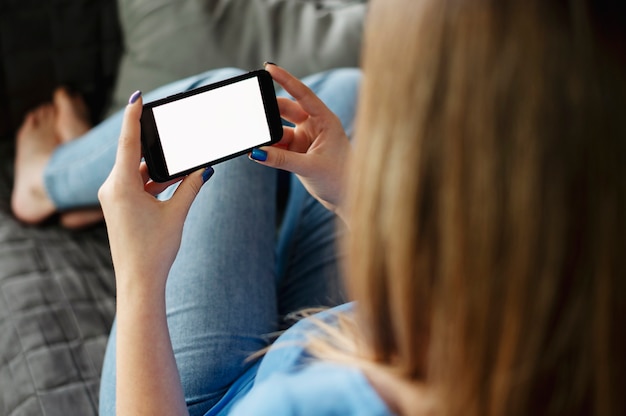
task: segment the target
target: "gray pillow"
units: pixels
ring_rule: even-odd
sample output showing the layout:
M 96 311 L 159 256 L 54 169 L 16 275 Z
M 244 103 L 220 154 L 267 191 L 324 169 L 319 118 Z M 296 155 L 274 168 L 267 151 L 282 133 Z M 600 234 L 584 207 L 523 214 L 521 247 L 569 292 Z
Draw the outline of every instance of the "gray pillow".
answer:
M 125 46 L 113 98 L 113 108 L 119 108 L 127 102 L 129 94 L 138 89 L 148 91 L 166 83 L 211 69 L 230 66 L 245 69 L 259 68 L 266 59 L 278 63 L 300 77 L 329 68 L 345 66 L 359 66 L 362 28 L 367 6 L 365 0 L 192 0 L 119 0 L 119 10 Z

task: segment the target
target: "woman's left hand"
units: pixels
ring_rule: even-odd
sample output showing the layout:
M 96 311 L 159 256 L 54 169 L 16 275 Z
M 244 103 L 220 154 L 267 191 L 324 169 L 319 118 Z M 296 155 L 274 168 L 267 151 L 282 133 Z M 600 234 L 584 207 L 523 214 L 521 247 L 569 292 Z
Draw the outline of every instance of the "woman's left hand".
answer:
M 265 68 L 294 100 L 283 97 L 278 98 L 281 117 L 295 125 L 295 127 L 283 127 L 283 137 L 278 143 L 261 149 L 265 154 L 265 159 L 254 159 L 254 152 L 250 158 L 264 165 L 289 171 L 296 174 L 308 192 L 325 207 L 342 215 L 341 202 L 344 193 L 346 168 L 351 151 L 351 145 L 339 119 L 312 90 L 284 69 L 273 64 L 266 64 Z
M 180 246 L 183 224 L 190 207 L 206 178 L 212 173 L 212 169 L 200 170 L 189 175 L 184 179 L 171 199 L 167 201 L 159 201 L 154 196 L 173 183 L 158 184 L 149 180 L 145 164 L 141 162 L 140 127 L 140 118 L 142 110 L 142 101 L 140 97 L 126 107 L 115 164 L 108 178 L 102 186 L 98 193 L 107 225 L 113 261 L 118 281 L 118 289 L 125 285 L 136 284 L 142 289 L 163 289 L 167 275 Z

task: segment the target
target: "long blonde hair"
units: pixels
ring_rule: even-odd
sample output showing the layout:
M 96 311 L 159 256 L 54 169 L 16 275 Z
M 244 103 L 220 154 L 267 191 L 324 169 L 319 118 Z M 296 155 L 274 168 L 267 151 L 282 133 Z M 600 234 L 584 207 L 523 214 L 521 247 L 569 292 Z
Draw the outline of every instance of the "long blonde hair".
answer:
M 367 24 L 363 62 L 364 78 L 359 105 L 354 161 L 349 181 L 348 208 L 351 230 L 347 240 L 347 280 L 352 295 L 357 301 L 356 330 L 362 343 L 347 350 L 360 349 L 363 365 L 375 363 L 402 380 L 424 381 L 437 398 L 437 414 L 492 415 L 539 414 L 625 414 L 626 406 L 620 397 L 626 385 L 626 337 L 622 320 L 626 318 L 626 124 L 626 94 L 623 17 L 602 2 L 530 0 L 373 0 Z

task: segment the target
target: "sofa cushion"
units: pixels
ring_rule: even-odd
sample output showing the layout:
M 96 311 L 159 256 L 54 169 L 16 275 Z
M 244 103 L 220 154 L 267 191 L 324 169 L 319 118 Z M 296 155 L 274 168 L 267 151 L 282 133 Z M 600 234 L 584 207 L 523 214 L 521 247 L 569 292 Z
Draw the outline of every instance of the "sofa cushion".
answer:
M 329 68 L 345 66 L 358 66 L 362 27 L 366 11 L 366 0 L 329 0 L 319 1 L 267 0 L 119 0 L 120 18 L 124 34 L 124 51 L 114 93 L 113 109 L 123 106 L 132 92 L 138 89 L 148 91 L 166 83 L 210 69 L 231 66 L 247 69 L 257 69 L 267 60 L 279 63 L 299 77 Z

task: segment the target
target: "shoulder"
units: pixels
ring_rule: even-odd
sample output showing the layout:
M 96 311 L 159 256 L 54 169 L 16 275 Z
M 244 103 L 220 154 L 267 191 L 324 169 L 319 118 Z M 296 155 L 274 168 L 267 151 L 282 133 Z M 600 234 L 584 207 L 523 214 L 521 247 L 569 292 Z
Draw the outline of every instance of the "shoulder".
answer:
M 276 372 L 263 381 L 255 385 L 248 395 L 232 410 L 234 414 L 279 416 L 284 415 L 387 415 L 391 413 L 360 371 L 353 369 L 327 363 L 318 362 L 307 366 L 295 372 Z
M 386 415 L 390 413 L 385 404 L 362 373 L 357 369 L 319 361 L 313 361 L 305 349 L 308 337 L 318 331 L 320 321 L 328 325 L 336 325 L 338 315 L 352 313 L 353 305 L 347 304 L 329 310 L 315 316 L 315 323 L 310 319 L 304 319 L 285 332 L 278 340 L 262 360 L 252 389 L 237 405 L 233 410 L 233 414 L 248 415 L 270 415 L 274 416 L 289 415 Z
M 261 382 L 277 372 L 293 372 L 304 366 L 309 362 L 311 357 L 306 350 L 306 345 L 311 336 L 314 336 L 319 330 L 319 321 L 331 326 L 335 326 L 339 315 L 353 313 L 354 303 L 347 303 L 319 313 L 310 318 L 306 318 L 296 323 L 279 337 L 267 353 L 263 358 L 256 376 L 256 381 Z

